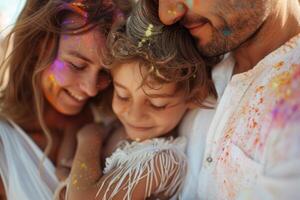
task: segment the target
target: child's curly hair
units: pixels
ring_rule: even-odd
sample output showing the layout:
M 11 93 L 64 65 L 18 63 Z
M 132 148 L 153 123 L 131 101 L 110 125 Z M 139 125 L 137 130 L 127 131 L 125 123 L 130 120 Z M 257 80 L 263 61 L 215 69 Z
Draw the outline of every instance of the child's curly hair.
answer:
M 216 96 L 215 88 L 211 79 L 211 66 L 217 62 L 219 58 L 204 58 L 198 51 L 194 40 L 187 30 L 178 23 L 171 26 L 165 26 L 160 21 L 157 13 L 157 4 L 154 6 L 148 2 L 154 0 L 139 0 L 126 22 L 121 23 L 112 30 L 108 38 L 108 45 L 111 51 L 110 68 L 123 63 L 134 61 L 138 61 L 141 67 L 145 67 L 148 72 L 144 77 L 143 85 L 148 82 L 147 76 L 159 83 L 167 83 L 176 82 L 180 88 L 186 91 L 186 96 L 188 101 L 192 101 L 203 107 L 203 101 L 210 95 Z M 144 11 L 147 6 L 147 12 Z

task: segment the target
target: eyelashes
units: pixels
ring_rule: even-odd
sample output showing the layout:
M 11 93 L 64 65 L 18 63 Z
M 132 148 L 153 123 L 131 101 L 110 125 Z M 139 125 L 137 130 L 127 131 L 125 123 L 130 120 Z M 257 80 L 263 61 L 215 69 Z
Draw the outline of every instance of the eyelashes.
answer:
M 160 106 L 154 104 L 149 101 L 147 103 L 151 109 L 155 110 L 156 111 L 161 111 L 166 109 L 168 105 L 169 104 L 167 104 Z M 125 96 L 118 94 L 115 90 L 114 95 L 117 99 L 118 100 L 124 103 L 126 103 L 130 101 L 130 97 L 123 95 Z

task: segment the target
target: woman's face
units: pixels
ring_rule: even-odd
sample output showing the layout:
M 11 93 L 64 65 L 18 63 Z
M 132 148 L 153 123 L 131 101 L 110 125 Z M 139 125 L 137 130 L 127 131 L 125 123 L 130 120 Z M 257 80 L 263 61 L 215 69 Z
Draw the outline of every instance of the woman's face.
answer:
M 42 90 L 47 100 L 52 107 L 59 112 L 66 115 L 75 115 L 80 112 L 90 98 L 96 96 L 98 92 L 107 87 L 110 81 L 109 76 L 103 67 L 101 57 L 101 51 L 106 41 L 96 28 L 84 33 L 76 35 L 61 35 L 59 42 L 58 52 L 56 58 L 51 65 L 42 72 Z

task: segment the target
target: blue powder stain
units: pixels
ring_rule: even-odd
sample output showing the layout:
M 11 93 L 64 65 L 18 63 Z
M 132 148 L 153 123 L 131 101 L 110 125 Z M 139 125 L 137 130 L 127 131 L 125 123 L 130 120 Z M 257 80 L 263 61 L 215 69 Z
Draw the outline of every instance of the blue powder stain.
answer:
M 232 32 L 231 31 L 228 27 L 227 27 L 223 29 L 223 35 L 227 37 L 228 36 L 230 36 Z

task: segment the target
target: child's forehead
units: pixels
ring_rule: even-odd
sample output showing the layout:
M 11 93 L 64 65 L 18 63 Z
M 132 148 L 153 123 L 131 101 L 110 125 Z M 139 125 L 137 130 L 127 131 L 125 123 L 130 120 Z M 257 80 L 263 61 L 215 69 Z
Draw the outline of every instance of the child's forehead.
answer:
M 153 96 L 164 96 L 169 97 L 174 96 L 177 91 L 177 85 L 174 81 L 174 83 L 164 83 L 157 80 L 152 76 L 147 76 L 148 71 L 149 73 L 149 68 L 141 66 L 140 66 L 138 61 L 132 61 L 134 62 L 123 63 L 119 65 L 112 69 L 112 75 L 114 82 L 115 82 L 120 85 L 124 86 L 128 89 L 134 92 L 135 91 L 143 90 L 145 93 L 149 94 L 153 94 Z
M 177 92 L 177 88 L 175 83 L 152 83 L 154 84 L 149 83 L 145 83 L 142 87 L 142 88 L 146 94 L 147 94 L 153 98 L 158 97 L 156 98 L 163 97 L 169 98 L 175 96 Z

